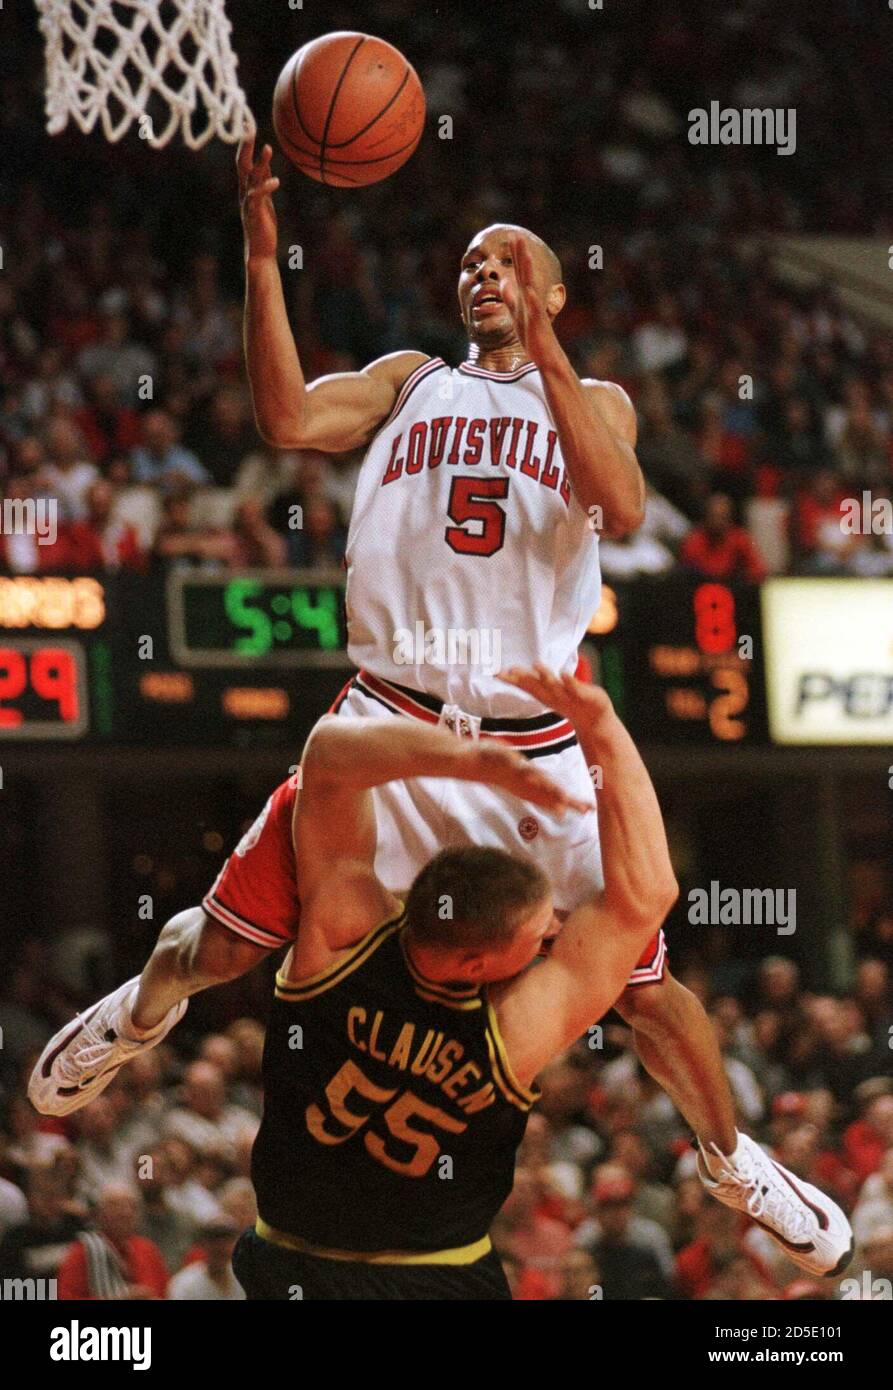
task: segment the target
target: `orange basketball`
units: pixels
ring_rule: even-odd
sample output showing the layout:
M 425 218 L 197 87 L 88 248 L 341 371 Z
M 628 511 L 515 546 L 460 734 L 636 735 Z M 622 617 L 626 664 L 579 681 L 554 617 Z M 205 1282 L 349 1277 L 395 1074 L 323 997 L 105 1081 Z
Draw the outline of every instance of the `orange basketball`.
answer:
M 273 101 L 273 123 L 282 152 L 303 172 L 324 184 L 341 187 L 363 186 L 382 180 L 399 169 L 415 150 L 422 133 L 425 116 L 425 95 L 415 70 L 397 49 L 381 39 L 358 33 L 341 31 L 315 39 L 298 50 L 285 65 L 276 84 Z

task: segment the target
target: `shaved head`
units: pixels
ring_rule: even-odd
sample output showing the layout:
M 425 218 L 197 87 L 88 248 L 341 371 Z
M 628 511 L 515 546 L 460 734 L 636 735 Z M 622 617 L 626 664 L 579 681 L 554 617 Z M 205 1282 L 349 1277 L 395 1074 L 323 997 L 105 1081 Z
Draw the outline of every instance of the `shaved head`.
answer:
M 500 353 L 516 365 L 523 345 L 519 339 L 515 311 L 518 307 L 519 265 L 523 265 L 523 276 L 529 280 L 529 288 L 540 300 L 551 321 L 560 313 L 566 298 L 560 262 L 554 252 L 539 236 L 516 224 L 496 223 L 484 228 L 473 237 L 461 259 L 457 290 L 460 313 L 474 353 L 498 354 L 490 364 L 498 366 Z
M 504 233 L 509 237 L 521 235 L 529 242 L 535 259 L 550 285 L 563 283 L 563 273 L 559 258 L 548 244 L 536 234 L 524 227 L 514 224 L 492 224 L 477 233 L 470 242 L 468 249 L 483 242 L 487 237 Z

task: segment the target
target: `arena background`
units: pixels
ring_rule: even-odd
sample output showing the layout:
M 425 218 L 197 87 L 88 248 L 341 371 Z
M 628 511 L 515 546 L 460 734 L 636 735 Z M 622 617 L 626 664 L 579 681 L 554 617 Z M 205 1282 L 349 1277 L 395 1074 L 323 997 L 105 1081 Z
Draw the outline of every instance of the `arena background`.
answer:
M 893 818 L 889 692 L 893 678 L 893 536 L 842 534 L 841 498 L 890 498 L 893 473 L 893 296 L 890 289 L 890 14 L 882 6 L 748 3 L 670 7 L 650 3 L 423 7 L 399 0 L 305 6 L 229 3 L 243 84 L 266 132 L 271 89 L 283 60 L 310 36 L 360 27 L 402 47 L 423 78 L 430 116 L 419 151 L 397 176 L 355 195 L 321 188 L 276 159 L 282 264 L 290 310 L 308 378 L 411 345 L 459 362 L 465 350 L 454 299 L 458 257 L 472 231 L 497 218 L 524 223 L 555 246 L 570 292 L 557 331 L 579 372 L 622 382 L 640 413 L 640 460 L 655 494 L 643 533 L 603 555 L 608 593 L 581 654 L 626 716 L 658 785 L 682 893 L 667 928 L 674 971 L 709 1002 L 747 1127 L 856 1214 L 859 1268 L 893 1278 L 893 1086 L 890 1081 Z M 357 460 L 270 454 L 252 428 L 241 350 L 242 248 L 231 148 L 214 142 L 201 153 L 43 131 L 41 45 L 29 6 L 3 9 L 0 108 L 0 478 L 5 498 L 59 496 L 63 510 L 58 546 L 32 556 L 0 535 L 0 710 L 0 1086 L 0 1175 L 49 1202 L 53 1230 L 80 1219 L 101 1186 L 167 1133 L 165 1115 L 191 1109 L 177 1088 L 200 1051 L 226 1073 L 227 1103 L 258 1111 L 257 1034 L 234 1021 L 263 1015 L 268 971 L 195 1000 L 155 1073 L 118 1083 L 88 1112 L 49 1136 L 21 1098 L 32 1054 L 71 1011 L 140 967 L 165 919 L 200 900 L 229 850 L 298 757 L 307 730 L 347 678 L 338 611 L 339 568 Z M 579 1297 L 601 1280 L 607 1298 L 816 1296 L 759 1240 L 741 1236 L 693 1182 L 684 1126 L 634 1064 L 624 1029 L 608 1021 L 601 1050 L 585 1046 L 549 1071 L 498 1237 L 520 1298 Z M 209 1207 L 244 1214 L 247 1144 L 228 1136 L 175 1154 L 187 1236 L 196 1244 Z M 796 108 L 797 151 L 688 144 L 687 113 L 711 103 Z M 797 930 L 691 924 L 687 894 L 711 885 L 797 891 Z M 828 669 L 817 723 L 792 728 L 787 692 L 773 711 L 766 686 Z M 716 492 L 732 500 L 735 526 L 706 574 L 701 517 Z M 34 678 L 35 656 L 62 639 L 72 656 L 63 699 L 45 698 Z M 816 604 L 829 612 L 829 642 L 853 640 L 849 668 L 817 641 L 797 646 Z M 321 568 L 317 578 L 279 576 L 250 596 L 231 585 L 249 568 Z M 167 1230 L 163 1201 L 139 1217 L 176 1270 L 184 1252 Z M 609 1273 L 596 1226 L 610 1207 L 623 1209 Z M 248 602 L 270 621 L 239 627 L 232 608 Z M 286 606 L 297 624 L 291 639 L 268 636 Z M 7 1229 L 3 1272 L 20 1258 Z M 306 524 L 296 533 L 286 519 L 297 503 Z

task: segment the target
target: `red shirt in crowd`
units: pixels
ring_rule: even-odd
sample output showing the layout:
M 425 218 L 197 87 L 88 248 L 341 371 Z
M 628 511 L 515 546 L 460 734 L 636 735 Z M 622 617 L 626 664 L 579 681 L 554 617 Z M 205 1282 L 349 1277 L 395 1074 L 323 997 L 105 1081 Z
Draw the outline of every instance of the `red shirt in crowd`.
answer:
M 126 456 L 141 440 L 142 433 L 140 417 L 135 411 L 123 406 L 110 415 L 101 415 L 92 405 L 74 411 L 74 419 L 83 434 L 90 455 L 97 463 L 104 465 L 115 455 Z
M 699 1237 L 682 1249 L 676 1257 L 675 1266 L 677 1286 L 682 1297 L 694 1300 L 701 1300 L 707 1295 L 719 1271 L 715 1268 L 710 1242 L 706 1237 Z M 752 1267 L 759 1278 L 771 1288 L 772 1282 L 768 1272 L 760 1260 L 745 1246 L 740 1246 L 740 1254 Z
M 166 1297 L 169 1276 L 160 1251 L 153 1241 L 135 1234 L 127 1240 L 124 1248 L 116 1247 L 116 1251 L 124 1266 L 127 1284 L 147 1287 L 159 1300 Z M 97 1295 L 91 1292 L 88 1276 L 86 1250 L 79 1239 L 69 1246 L 58 1272 L 58 1299 L 67 1301 L 96 1299 Z
M 766 576 L 766 567 L 754 542 L 744 527 L 732 526 L 720 536 L 710 534 L 704 527 L 700 526 L 693 529 L 683 541 L 680 553 L 683 562 L 706 576 L 721 579 L 746 579 L 757 583 Z
M 861 1182 L 878 1170 L 887 1146 L 879 1134 L 865 1120 L 857 1120 L 849 1125 L 844 1132 L 842 1145 L 846 1162 Z

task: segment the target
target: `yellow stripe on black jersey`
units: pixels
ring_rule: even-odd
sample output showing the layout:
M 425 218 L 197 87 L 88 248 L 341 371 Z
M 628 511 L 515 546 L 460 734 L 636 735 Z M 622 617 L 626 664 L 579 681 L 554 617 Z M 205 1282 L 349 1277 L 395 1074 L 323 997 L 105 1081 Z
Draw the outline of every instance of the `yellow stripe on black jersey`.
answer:
M 516 1079 L 510 1065 L 495 1011 L 492 1005 L 488 1000 L 488 1026 L 486 1032 L 487 1043 L 490 1055 L 492 1074 L 505 1098 L 522 1109 L 527 1110 L 538 1100 L 541 1094 L 540 1090 L 525 1088 Z
M 310 998 L 339 983 L 366 962 L 378 947 L 403 925 L 404 915 L 401 908 L 400 916 L 374 928 L 344 954 L 323 970 L 299 981 L 292 981 L 284 971 L 278 971 L 276 977 L 275 996 L 289 1002 L 298 1002 Z
M 447 984 L 430 980 L 416 968 L 406 948 L 401 934 L 401 945 L 404 960 L 420 997 L 430 1002 L 439 1003 L 451 1008 L 462 1009 L 479 1009 L 482 1005 L 479 986 L 472 984 L 465 985 Z

